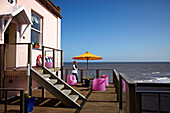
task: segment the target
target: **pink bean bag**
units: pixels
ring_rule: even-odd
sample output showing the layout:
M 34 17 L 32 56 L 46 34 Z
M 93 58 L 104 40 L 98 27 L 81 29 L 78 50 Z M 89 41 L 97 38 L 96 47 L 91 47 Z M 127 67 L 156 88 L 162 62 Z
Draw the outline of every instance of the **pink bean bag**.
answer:
M 108 75 L 103 75 L 100 77 L 105 79 L 105 85 L 108 86 L 109 86 L 109 79 Z
M 77 81 L 75 76 L 73 75 L 67 75 L 67 84 L 72 85 L 77 85 Z
M 101 78 L 97 79 L 95 79 L 93 80 L 93 84 L 92 89 L 96 91 L 105 91 L 105 79 Z

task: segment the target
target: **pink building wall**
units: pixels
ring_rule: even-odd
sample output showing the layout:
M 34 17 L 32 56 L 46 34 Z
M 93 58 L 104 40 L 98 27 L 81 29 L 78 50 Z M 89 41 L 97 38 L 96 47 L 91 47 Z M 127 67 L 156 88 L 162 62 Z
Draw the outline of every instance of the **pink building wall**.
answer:
M 29 18 L 31 18 L 31 10 L 42 17 L 42 38 L 41 44 L 45 46 L 61 49 L 61 28 L 61 21 L 59 17 L 58 18 L 51 13 L 39 3 L 37 1 L 33 0 L 17 0 L 17 2 L 16 6 L 21 6 L 21 5 L 25 7 L 28 14 Z M 25 37 L 25 39 L 22 38 L 24 37 L 20 37 L 20 32 L 27 26 L 25 25 L 20 25 L 17 20 L 11 20 L 16 23 L 17 23 L 17 43 L 30 43 L 31 41 L 31 25 L 28 27 L 24 35 Z M 23 46 L 18 46 L 17 49 L 18 50 L 16 54 L 17 58 L 16 59 L 16 67 L 25 66 L 26 66 L 27 62 L 27 47 L 24 48 Z M 11 7 L 13 7 L 12 5 L 8 3 L 8 0 L 0 0 L 0 12 L 4 12 L 5 11 Z M 36 62 L 36 57 L 42 52 L 35 50 L 33 50 L 33 54 L 32 61 L 33 66 L 35 66 Z M 59 61 L 60 63 L 59 59 L 57 63 L 56 61 L 56 66 L 59 66 Z M 1 27 L 0 28 L 0 33 L 1 31 Z M 0 42 L 3 43 L 1 40 Z M 59 54 L 58 57 L 60 56 Z M 0 24 L 1 25 L 1 21 Z

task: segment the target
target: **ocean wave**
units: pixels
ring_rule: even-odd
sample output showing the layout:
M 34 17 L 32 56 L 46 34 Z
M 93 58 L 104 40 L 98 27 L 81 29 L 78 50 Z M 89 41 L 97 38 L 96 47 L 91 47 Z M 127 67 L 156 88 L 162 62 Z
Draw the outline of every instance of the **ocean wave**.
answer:
M 160 72 L 152 72 L 152 74 L 160 74 Z
M 169 82 L 170 78 L 166 77 L 161 77 L 163 78 L 156 78 L 148 80 L 135 80 L 136 83 L 142 83 L 155 82 L 160 82 L 158 83 L 163 82 Z

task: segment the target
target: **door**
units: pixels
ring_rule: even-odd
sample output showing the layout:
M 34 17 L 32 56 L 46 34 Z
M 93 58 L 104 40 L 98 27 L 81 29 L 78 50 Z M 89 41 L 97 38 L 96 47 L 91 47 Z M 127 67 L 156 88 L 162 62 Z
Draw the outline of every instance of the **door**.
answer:
M 15 68 L 16 66 L 16 45 L 7 45 L 6 48 L 6 67 L 7 69 L 11 68 Z M 7 44 L 16 43 L 16 26 L 17 26 L 16 24 L 11 22 L 6 31 L 5 30 L 4 39 L 4 43 Z

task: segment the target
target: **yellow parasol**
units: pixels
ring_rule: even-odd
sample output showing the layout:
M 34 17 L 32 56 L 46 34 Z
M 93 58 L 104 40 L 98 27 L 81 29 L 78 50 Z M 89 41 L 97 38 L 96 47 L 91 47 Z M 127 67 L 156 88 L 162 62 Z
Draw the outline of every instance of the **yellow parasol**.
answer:
M 87 51 L 87 52 L 81 55 L 74 57 L 73 58 L 73 59 L 78 60 L 87 60 L 87 78 L 88 76 L 88 60 L 98 60 L 103 59 L 103 58 L 90 53 Z

